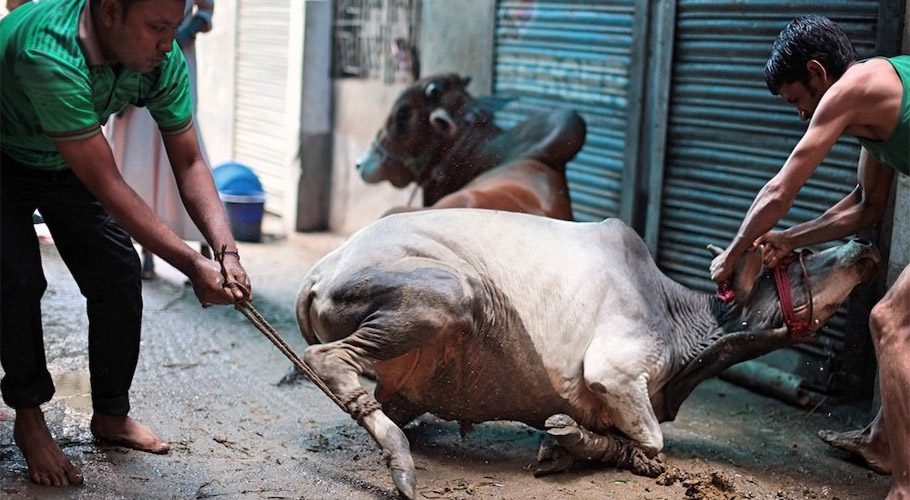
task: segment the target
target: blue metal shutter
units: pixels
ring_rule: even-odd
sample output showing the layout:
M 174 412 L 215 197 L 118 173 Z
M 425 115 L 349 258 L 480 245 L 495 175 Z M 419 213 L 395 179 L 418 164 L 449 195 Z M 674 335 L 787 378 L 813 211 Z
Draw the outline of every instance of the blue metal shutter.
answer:
M 635 15 L 634 0 L 612 1 L 538 1 L 502 0 L 497 4 L 495 41 L 494 96 L 518 98 L 496 114 L 498 126 L 509 129 L 535 111 L 560 107 L 575 109 L 585 118 L 588 129 L 585 145 L 577 157 L 569 163 L 567 172 L 575 219 L 582 221 L 597 221 L 620 214 L 623 201 L 621 195 L 625 175 L 627 130 L 630 112 L 634 114 L 639 103 L 629 103 L 630 79 L 637 62 L 631 58 Z
M 848 33 L 862 59 L 874 54 L 880 2 L 869 0 L 829 1 L 773 1 L 679 0 L 677 6 L 666 159 L 662 192 L 650 196 L 659 196 L 660 214 L 657 254 L 659 265 L 670 277 L 694 289 L 714 290 L 707 271 L 711 259 L 704 247 L 709 243 L 725 246 L 735 234 L 756 193 L 779 170 L 805 129 L 793 108 L 767 91 L 762 70 L 779 31 L 796 16 L 817 12 L 833 19 Z M 856 186 L 856 169 L 860 146 L 854 138 L 843 138 L 801 191 L 791 211 L 781 223 L 782 228 L 819 216 Z M 843 313 L 829 323 L 818 343 L 806 344 L 761 359 L 765 362 L 803 378 L 808 389 L 827 393 L 831 370 L 845 342 Z

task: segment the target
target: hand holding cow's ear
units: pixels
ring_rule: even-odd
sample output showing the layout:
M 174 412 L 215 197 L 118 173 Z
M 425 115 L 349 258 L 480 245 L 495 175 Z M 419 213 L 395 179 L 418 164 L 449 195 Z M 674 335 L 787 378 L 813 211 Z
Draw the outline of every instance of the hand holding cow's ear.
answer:
M 729 262 L 729 256 L 726 251 L 716 246 L 708 244 L 707 248 L 714 256 L 709 268 L 711 279 L 719 284 L 728 281 L 733 271 L 732 262 Z
M 763 269 L 762 262 L 762 256 L 760 248 L 754 247 L 744 252 L 735 263 L 731 262 L 727 251 L 710 243 L 707 248 L 714 257 L 710 267 L 711 279 L 718 283 L 729 282 L 738 301 L 746 301 L 751 295 L 754 286 L 760 276 Z
M 765 266 L 772 268 L 777 266 L 783 258 L 792 252 L 793 248 L 788 238 L 785 237 L 782 232 L 776 231 L 772 231 L 763 235 L 756 240 L 756 245 L 763 245 L 762 255 Z

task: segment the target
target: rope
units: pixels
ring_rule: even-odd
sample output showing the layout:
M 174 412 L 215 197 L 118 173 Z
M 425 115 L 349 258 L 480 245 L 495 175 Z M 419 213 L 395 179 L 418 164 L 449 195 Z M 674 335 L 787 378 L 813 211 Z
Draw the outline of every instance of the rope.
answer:
M 344 404 L 328 387 L 321 379 L 290 347 L 280 336 L 277 332 L 261 315 L 249 301 L 240 301 L 235 304 L 235 308 L 241 312 L 258 329 L 301 371 L 334 402 L 345 412 L 351 413 Z
M 271 326 L 246 297 L 250 296 L 249 290 L 243 285 L 225 277 L 224 287 L 230 288 L 235 287 L 243 292 L 245 299 L 235 303 L 235 308 L 239 311 L 267 338 L 302 372 L 337 405 L 347 413 L 354 415 L 345 405 L 328 387 L 321 379 L 293 350 L 280 336 L 275 328 Z M 234 253 L 226 251 L 225 245 L 217 254 L 219 263 L 223 265 L 224 253 Z

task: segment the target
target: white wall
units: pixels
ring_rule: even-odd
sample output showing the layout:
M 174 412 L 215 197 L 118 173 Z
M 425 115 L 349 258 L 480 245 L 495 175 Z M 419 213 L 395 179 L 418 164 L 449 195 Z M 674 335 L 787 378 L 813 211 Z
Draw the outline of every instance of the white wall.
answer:
M 456 3 L 449 0 L 423 0 L 419 41 L 421 76 L 454 71 L 473 78 L 468 90 L 475 96 L 488 95 L 492 93 L 493 55 L 493 42 L 495 26 L 495 0 L 460 0 Z
M 365 183 L 355 171 L 356 162 L 368 148 L 376 133 L 382 125 L 399 93 L 405 88 L 405 84 L 385 84 L 378 80 L 338 79 L 334 85 L 333 167 L 329 225 L 332 231 L 347 234 L 351 233 L 380 217 L 389 208 L 406 204 L 412 189 L 396 189 L 388 183 L 370 185 Z
M 199 34 L 196 40 L 198 102 L 197 107 L 197 119 L 212 167 L 231 159 L 233 155 L 235 66 L 236 52 L 236 22 L 237 0 L 216 0 L 213 20 L 213 28 L 210 32 Z

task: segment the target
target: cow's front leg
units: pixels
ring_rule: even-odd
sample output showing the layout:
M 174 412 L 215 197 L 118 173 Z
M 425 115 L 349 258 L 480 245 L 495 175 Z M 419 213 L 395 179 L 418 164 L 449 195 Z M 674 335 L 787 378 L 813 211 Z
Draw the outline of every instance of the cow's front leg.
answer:
M 546 442 L 542 443 L 538 458 L 540 465 L 535 474 L 554 472 L 568 469 L 577 460 L 598 462 L 628 470 L 640 475 L 655 477 L 664 472 L 666 468 L 661 456 L 650 457 L 631 440 L 618 436 L 596 434 L 578 425 L 570 416 L 560 414 L 549 417 L 545 424 L 548 434 L 554 438 L 559 448 L 554 448 L 551 443 L 545 451 L 544 446 Z M 568 454 L 573 460 L 566 460 L 564 453 Z M 549 458 L 546 462 L 541 458 Z
M 657 456 L 663 446 L 663 436 L 648 394 L 648 370 L 661 361 L 655 357 L 655 347 L 645 339 L 649 338 L 630 330 L 636 323 L 629 318 L 621 328 L 617 322 L 596 333 L 585 353 L 583 369 L 583 374 L 586 387 L 601 400 L 612 422 L 604 421 L 605 426 L 610 422 L 620 431 L 631 439 L 651 457 Z

